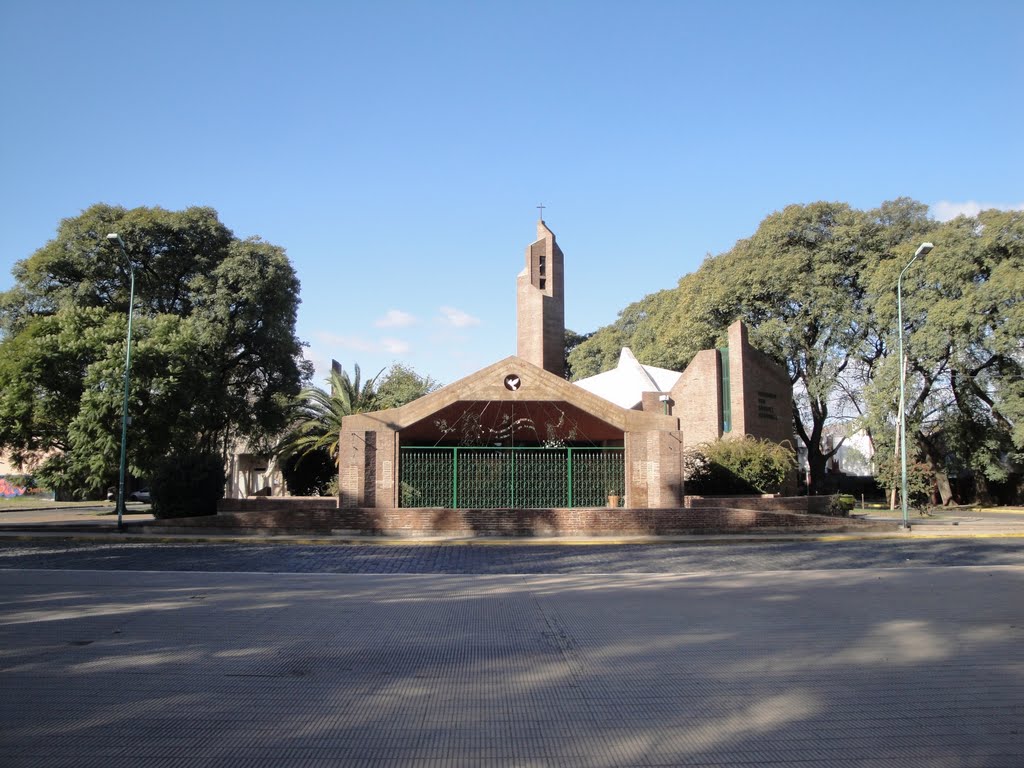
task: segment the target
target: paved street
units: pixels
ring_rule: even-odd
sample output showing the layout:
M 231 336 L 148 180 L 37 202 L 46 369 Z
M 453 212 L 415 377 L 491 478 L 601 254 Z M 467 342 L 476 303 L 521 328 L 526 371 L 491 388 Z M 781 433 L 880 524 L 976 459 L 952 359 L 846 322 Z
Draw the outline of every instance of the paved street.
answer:
M 942 567 L 707 574 L 415 575 L 184 573 L 11 569 L 0 571 L 0 764 L 7 766 L 418 766 L 1019 766 L 1024 764 L 1024 566 Z M 195 557 L 193 547 L 143 547 L 141 553 Z M 701 547 L 700 552 L 734 559 L 733 548 Z M 619 552 L 621 570 L 636 551 Z M 96 564 L 103 548 L 87 547 Z M 294 548 L 291 559 L 317 549 Z M 114 547 L 111 562 L 130 550 Z
M 734 573 L 755 571 L 957 566 L 1024 565 L 1024 538 L 991 539 L 879 539 L 859 541 L 765 541 L 749 543 L 688 543 L 559 545 L 519 544 L 300 545 L 283 543 L 150 543 L 116 540 L 109 542 L 45 540 L 30 541 L 0 540 L 0 568 L 104 570 L 305 573 L 487 574 Z

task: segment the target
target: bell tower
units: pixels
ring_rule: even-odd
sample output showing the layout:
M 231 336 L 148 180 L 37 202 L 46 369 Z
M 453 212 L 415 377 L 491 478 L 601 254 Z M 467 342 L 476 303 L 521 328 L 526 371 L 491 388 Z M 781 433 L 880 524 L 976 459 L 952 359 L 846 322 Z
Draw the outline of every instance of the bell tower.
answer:
M 541 218 L 537 223 L 537 239 L 526 248 L 526 267 L 517 277 L 517 356 L 559 376 L 564 376 L 564 354 L 565 332 L 563 280 L 564 274 L 563 255 L 552 232 Z

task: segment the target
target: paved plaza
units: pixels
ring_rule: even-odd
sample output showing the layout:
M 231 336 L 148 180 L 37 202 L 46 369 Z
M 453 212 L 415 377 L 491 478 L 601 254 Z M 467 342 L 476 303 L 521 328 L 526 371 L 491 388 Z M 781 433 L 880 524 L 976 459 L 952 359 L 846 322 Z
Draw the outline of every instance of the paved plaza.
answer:
M 0 538 L 0 568 L 96 570 L 388 574 L 477 574 L 481 575 L 659 573 L 732 573 L 781 570 L 817 570 L 951 566 L 1024 565 L 1024 537 L 995 538 L 887 539 L 825 541 L 732 541 L 590 544 L 505 542 L 498 544 L 428 544 L 424 543 L 304 544 L 287 541 L 242 541 L 176 542 L 136 541 L 134 536 L 108 536 L 88 540 L 40 539 L 25 541 Z
M 278 565 L 353 560 L 348 548 L 265 545 L 167 545 L 30 542 L 0 546 L 0 764 L 7 766 L 723 766 L 1024 766 L 1024 565 L 1014 560 L 1023 547 L 1014 540 L 969 549 L 969 542 L 929 542 L 932 562 L 952 556 L 962 567 L 934 567 L 906 541 L 765 545 L 759 554 L 731 546 L 622 548 L 579 547 L 407 547 L 405 563 L 455 563 L 475 573 L 252 573 L 240 566 L 269 558 Z M 830 553 L 851 563 L 868 555 L 853 544 L 881 548 L 883 563 L 823 570 Z M 389 548 L 362 547 L 363 566 L 390 561 Z M 629 561 L 634 571 L 675 563 L 677 572 L 626 572 Z M 718 557 L 729 568 L 702 568 Z M 215 554 L 231 567 L 210 567 Z

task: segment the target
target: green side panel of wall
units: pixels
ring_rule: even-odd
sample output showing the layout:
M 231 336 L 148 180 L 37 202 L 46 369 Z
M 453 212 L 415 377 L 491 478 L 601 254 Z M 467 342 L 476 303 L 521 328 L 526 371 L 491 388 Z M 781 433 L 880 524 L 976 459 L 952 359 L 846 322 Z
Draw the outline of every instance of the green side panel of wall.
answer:
M 720 362 L 720 381 L 722 405 L 722 419 L 721 430 L 723 434 L 731 431 L 731 406 L 730 383 L 730 376 L 728 347 L 724 347 L 716 350 L 719 356 Z

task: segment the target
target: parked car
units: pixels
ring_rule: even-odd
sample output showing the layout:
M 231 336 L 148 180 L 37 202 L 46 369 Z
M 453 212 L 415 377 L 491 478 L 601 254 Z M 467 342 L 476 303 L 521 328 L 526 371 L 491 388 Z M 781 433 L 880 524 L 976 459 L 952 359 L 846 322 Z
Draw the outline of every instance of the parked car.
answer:
M 150 488 L 147 487 L 131 492 L 128 497 L 130 501 L 135 501 L 149 503 L 151 500 Z

